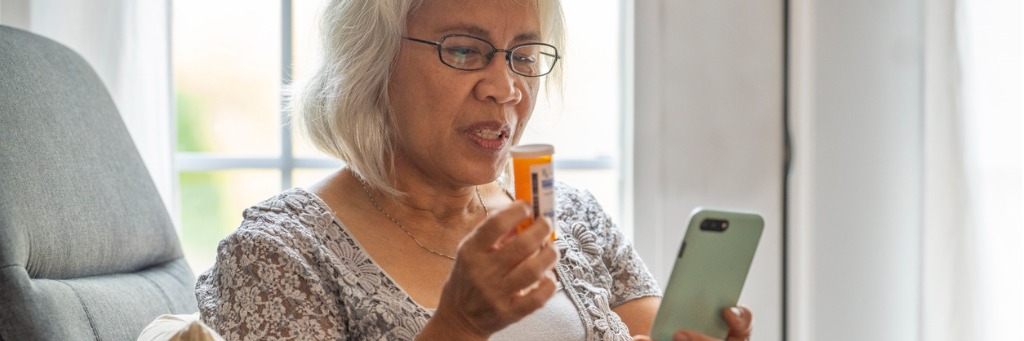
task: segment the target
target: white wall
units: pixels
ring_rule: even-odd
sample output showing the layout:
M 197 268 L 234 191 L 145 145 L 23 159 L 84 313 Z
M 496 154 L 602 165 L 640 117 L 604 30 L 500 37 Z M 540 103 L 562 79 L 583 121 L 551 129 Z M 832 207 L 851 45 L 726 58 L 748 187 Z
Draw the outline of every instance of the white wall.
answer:
M 919 340 L 922 141 L 922 85 L 923 3 L 919 0 L 879 1 L 818 0 L 797 0 L 793 2 L 793 34 L 792 93 L 795 134 L 795 166 L 791 199 L 793 256 L 791 328 L 794 340 Z
M 14 27 L 24 29 L 28 27 L 29 0 L 0 0 L 0 24 Z
M 912 340 L 920 338 L 920 278 L 922 139 L 922 2 L 918 0 L 883 1 L 795 0 L 790 2 L 790 108 L 794 133 L 794 172 L 791 177 L 788 340 Z M 687 1 L 635 1 L 635 110 L 633 160 L 635 242 L 663 286 L 682 235 L 687 212 L 696 205 L 723 206 L 758 210 L 766 215 L 767 229 L 740 302 L 754 308 L 756 319 L 755 335 L 758 340 L 782 340 L 781 234 L 783 73 L 783 2 Z
M 766 227 L 740 302 L 755 311 L 757 340 L 781 340 L 781 228 L 783 149 L 783 1 L 659 0 L 635 0 L 635 79 L 633 136 L 634 240 L 642 257 L 664 287 L 685 229 L 687 215 L 696 206 L 724 207 L 757 211 L 765 215 Z

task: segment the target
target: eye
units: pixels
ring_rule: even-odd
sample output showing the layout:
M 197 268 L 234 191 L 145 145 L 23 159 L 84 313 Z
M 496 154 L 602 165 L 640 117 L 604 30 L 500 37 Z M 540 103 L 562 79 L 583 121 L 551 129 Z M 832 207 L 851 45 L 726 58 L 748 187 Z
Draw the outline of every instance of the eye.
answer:
M 513 55 L 513 61 L 518 64 L 531 65 L 537 63 L 537 57 L 534 55 L 522 54 L 518 53 Z
M 464 58 L 468 56 L 481 53 L 476 47 L 468 46 L 446 46 L 444 49 L 445 53 L 451 56 L 458 58 Z
M 467 45 L 446 45 L 442 48 L 443 54 L 443 59 L 451 66 L 459 68 L 475 68 L 479 67 L 484 59 L 484 57 L 479 46 Z

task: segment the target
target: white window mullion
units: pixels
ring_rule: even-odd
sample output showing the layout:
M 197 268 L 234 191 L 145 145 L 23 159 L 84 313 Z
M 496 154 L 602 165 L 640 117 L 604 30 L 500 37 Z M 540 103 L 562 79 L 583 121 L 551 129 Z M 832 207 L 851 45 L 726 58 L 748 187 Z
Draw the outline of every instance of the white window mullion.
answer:
M 267 157 L 241 157 L 225 156 L 220 154 L 208 153 L 178 152 L 175 160 L 179 172 L 186 172 L 211 171 L 233 169 L 280 169 L 284 163 L 281 158 Z
M 294 160 L 292 144 L 292 132 L 287 109 L 287 99 L 284 94 L 286 89 L 292 84 L 292 62 L 293 48 L 292 35 L 293 31 L 292 8 L 292 0 L 281 0 L 281 7 L 281 89 L 280 93 L 281 143 L 281 184 L 282 190 L 291 188 L 294 168 Z

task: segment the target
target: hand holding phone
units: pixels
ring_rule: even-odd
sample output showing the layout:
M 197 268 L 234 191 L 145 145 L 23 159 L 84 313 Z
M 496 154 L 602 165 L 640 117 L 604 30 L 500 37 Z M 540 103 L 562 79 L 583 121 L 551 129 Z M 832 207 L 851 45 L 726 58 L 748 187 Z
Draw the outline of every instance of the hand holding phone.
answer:
M 720 339 L 728 335 L 728 327 L 722 317 L 722 310 L 737 304 L 763 229 L 763 218 L 756 213 L 698 208 L 691 213 L 686 233 L 677 255 L 671 275 L 651 331 L 651 336 L 656 340 L 671 340 L 674 333 L 681 329 L 690 329 Z

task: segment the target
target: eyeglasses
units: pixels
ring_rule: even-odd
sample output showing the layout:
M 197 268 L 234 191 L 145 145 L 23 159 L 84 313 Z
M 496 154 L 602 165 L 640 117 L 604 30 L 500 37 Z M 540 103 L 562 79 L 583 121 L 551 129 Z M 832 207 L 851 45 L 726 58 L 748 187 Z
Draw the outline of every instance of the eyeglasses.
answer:
M 443 64 L 455 69 L 470 71 L 483 69 L 488 66 L 496 53 L 505 52 L 508 67 L 516 74 L 529 77 L 538 77 L 546 75 L 552 71 L 556 62 L 560 59 L 557 49 L 552 45 L 541 43 L 529 43 L 517 45 L 507 50 L 495 48 L 490 42 L 473 36 L 458 34 L 444 35 L 438 42 L 406 37 L 402 38 L 416 42 L 436 46 L 438 51 L 438 55 Z

